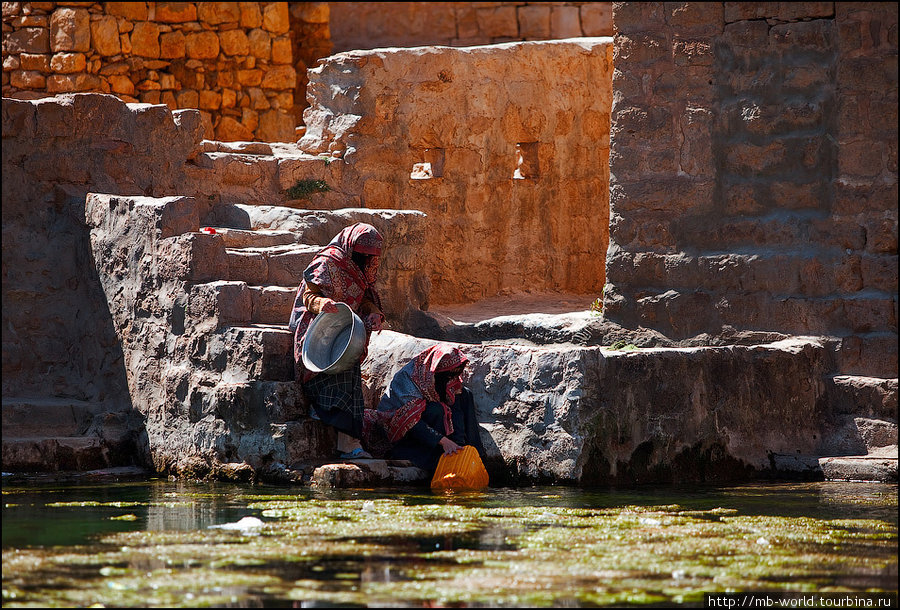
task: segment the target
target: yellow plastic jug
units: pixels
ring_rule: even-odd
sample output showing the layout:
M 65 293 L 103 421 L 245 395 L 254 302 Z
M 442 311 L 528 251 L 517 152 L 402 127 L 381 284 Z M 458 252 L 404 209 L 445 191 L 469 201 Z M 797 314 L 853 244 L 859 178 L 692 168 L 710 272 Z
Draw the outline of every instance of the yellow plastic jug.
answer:
M 475 447 L 466 445 L 452 455 L 441 455 L 436 471 L 431 482 L 431 488 L 435 490 L 462 489 L 481 489 L 489 485 L 489 476 Z

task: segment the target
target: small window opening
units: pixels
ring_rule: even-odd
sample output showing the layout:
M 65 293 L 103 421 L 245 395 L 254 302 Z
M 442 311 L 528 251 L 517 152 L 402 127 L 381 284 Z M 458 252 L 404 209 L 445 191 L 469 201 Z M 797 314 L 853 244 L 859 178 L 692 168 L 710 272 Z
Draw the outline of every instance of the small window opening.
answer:
M 515 179 L 535 179 L 539 177 L 539 163 L 538 152 L 539 142 L 529 142 L 525 143 L 516 143 L 516 168 L 513 177 Z
M 419 163 L 414 163 L 410 176 L 411 179 L 424 179 L 439 178 L 443 177 L 445 150 L 441 148 L 426 148 L 423 152 L 423 161 Z

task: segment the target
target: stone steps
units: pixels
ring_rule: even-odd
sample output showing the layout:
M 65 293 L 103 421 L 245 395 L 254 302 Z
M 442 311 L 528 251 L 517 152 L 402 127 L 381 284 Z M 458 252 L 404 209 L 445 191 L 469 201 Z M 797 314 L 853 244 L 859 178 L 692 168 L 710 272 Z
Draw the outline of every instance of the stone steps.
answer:
M 291 381 L 293 377 L 293 336 L 286 325 L 251 324 L 242 326 L 230 326 L 196 337 L 191 348 L 190 360 L 192 367 L 216 373 L 223 383 L 243 383 L 260 380 L 271 381 Z
M 8 432 L 4 430 L 2 445 L 2 457 L 4 470 L 12 471 L 39 472 L 51 470 L 58 471 L 75 471 L 94 470 L 108 467 L 113 464 L 108 459 L 104 441 L 97 436 L 54 436 L 45 434 L 28 437 L 7 436 Z
M 346 196 L 339 191 L 344 161 L 325 156 L 310 155 L 300 151 L 294 144 L 228 143 L 206 141 L 202 144 L 201 150 L 184 169 L 189 182 L 184 188 L 199 199 L 222 201 L 239 200 L 306 209 L 334 209 L 346 205 Z M 296 185 L 298 181 L 314 181 L 320 185 L 327 185 L 327 190 L 321 191 L 316 189 L 304 196 L 295 198 L 288 194 L 288 189 Z
M 138 446 L 138 440 L 135 436 L 135 415 L 126 411 L 110 409 L 109 405 L 72 399 L 49 397 L 5 397 L 2 403 L 2 458 L 4 470 L 20 472 L 35 471 L 78 471 L 98 469 L 125 463 L 135 463 L 142 450 Z
M 87 432 L 98 414 L 106 412 L 106 407 L 95 403 L 63 398 L 41 398 L 4 397 L 2 401 L 2 425 L 5 439 L 7 435 L 22 437 L 40 436 L 46 434 L 61 436 L 79 436 Z
M 286 326 L 289 319 L 297 288 L 293 286 L 248 286 L 246 282 L 237 281 L 220 280 L 190 286 L 188 301 L 188 314 L 196 325 L 211 322 L 216 329 L 232 325 L 255 324 Z

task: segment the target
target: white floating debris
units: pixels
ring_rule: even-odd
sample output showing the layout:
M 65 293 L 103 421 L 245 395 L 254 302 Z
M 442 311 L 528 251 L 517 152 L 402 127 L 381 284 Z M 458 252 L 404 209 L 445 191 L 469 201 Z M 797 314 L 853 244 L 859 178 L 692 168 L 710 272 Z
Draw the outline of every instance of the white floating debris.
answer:
M 761 537 L 756 540 L 757 545 L 758 544 L 764 546 L 769 546 L 770 542 L 765 538 Z
M 371 500 L 366 500 L 363 504 L 361 510 L 364 512 L 375 512 L 375 503 Z
M 209 526 L 209 528 L 246 531 L 257 529 L 263 526 L 264 522 L 257 518 L 248 516 L 243 518 L 236 522 Z
M 638 522 L 644 525 L 661 525 L 661 521 L 657 519 L 646 517 L 641 517 Z
M 685 579 L 687 574 L 686 570 L 680 569 L 672 572 L 672 578 L 675 580 L 680 580 Z

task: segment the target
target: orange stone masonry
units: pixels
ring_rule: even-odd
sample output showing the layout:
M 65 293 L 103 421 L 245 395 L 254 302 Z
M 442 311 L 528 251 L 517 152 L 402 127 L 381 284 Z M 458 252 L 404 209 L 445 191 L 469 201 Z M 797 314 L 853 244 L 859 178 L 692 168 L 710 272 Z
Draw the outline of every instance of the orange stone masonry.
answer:
M 205 138 L 226 141 L 292 141 L 305 103 L 305 70 L 315 59 L 330 53 L 327 3 L 235 2 L 4 2 L 3 7 L 3 97 L 30 99 L 62 93 L 85 92 L 112 93 L 127 102 L 163 103 L 172 109 L 200 108 Z

